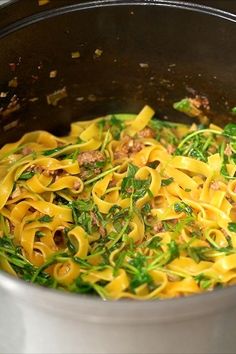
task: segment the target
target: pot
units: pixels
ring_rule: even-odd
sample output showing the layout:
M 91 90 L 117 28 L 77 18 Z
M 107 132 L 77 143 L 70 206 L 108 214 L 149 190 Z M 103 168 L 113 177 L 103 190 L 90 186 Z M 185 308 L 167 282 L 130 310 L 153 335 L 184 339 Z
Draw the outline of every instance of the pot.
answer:
M 183 121 L 183 116 L 172 108 L 172 103 L 186 96 L 197 94 L 208 97 L 212 108 L 209 114 L 212 121 L 220 125 L 234 119 L 228 112 L 235 105 L 236 93 L 235 77 L 236 73 L 235 53 L 236 15 L 205 6 L 183 2 L 162 0 L 125 1 L 121 0 L 79 1 L 69 1 L 60 0 L 38 8 L 33 1 L 21 2 L 15 1 L 0 10 L 0 45 L 1 49 L 0 68 L 0 116 L 1 144 L 13 141 L 29 130 L 45 129 L 57 134 L 66 134 L 71 121 L 90 118 L 108 113 L 137 112 L 147 103 L 155 109 L 159 117 L 175 121 Z M 105 302 L 99 298 L 70 294 L 38 287 L 13 278 L 0 272 L 0 352 L 6 353 L 235 353 L 236 341 L 234 326 L 236 315 L 236 286 L 186 298 L 144 302 L 131 301 Z M 47 96 L 60 90 L 59 100 L 50 105 Z

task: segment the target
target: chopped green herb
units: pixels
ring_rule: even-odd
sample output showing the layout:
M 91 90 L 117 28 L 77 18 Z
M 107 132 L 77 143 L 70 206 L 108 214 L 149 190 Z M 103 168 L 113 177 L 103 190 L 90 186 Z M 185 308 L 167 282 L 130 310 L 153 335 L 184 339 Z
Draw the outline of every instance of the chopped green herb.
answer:
M 134 273 L 131 279 L 130 286 L 132 291 L 133 291 L 138 287 L 143 284 L 153 285 L 151 284 L 153 283 L 152 279 L 147 270 L 147 258 L 143 255 L 139 253 L 138 253 L 135 258 L 133 258 L 130 262 L 134 269 Z
M 188 215 L 192 215 L 193 211 L 193 209 L 185 203 L 183 202 L 178 202 L 180 203 L 175 203 L 174 205 L 174 209 L 176 213 L 180 213 L 183 212 L 187 214 Z
M 141 198 L 147 193 L 149 193 L 150 179 L 144 180 L 137 179 L 136 180 L 135 175 L 138 169 L 137 167 L 131 164 L 129 164 L 127 173 L 127 177 L 124 178 L 122 182 L 121 187 L 122 197 L 125 198 L 129 197 L 132 195 L 133 200 L 135 201 Z
M 191 117 L 195 117 L 201 115 L 201 111 L 195 106 L 190 98 L 186 98 L 181 100 L 180 101 L 173 104 L 173 108 Z
M 41 217 L 38 219 L 39 222 L 44 223 L 48 223 L 52 221 L 53 219 L 54 218 L 48 215 L 45 215 Z
M 162 240 L 159 236 L 156 236 L 152 238 L 150 242 L 148 242 L 147 246 L 149 249 L 153 249 L 157 250 L 158 249 L 160 245 Z
M 161 186 L 167 186 L 171 184 L 174 180 L 171 176 L 170 178 L 166 179 L 162 179 L 161 184 Z
M 210 250 L 209 249 L 208 247 L 189 247 L 191 246 L 187 247 L 187 252 L 190 257 L 197 263 L 198 263 L 203 260 L 208 260 L 207 255 L 206 257 L 206 252 Z
M 174 260 L 174 259 L 179 257 L 180 255 L 178 246 L 175 240 L 171 240 L 171 241 L 168 245 L 169 252 L 170 254 L 169 259 L 168 261 L 170 262 Z
M 228 223 L 228 229 L 229 231 L 234 232 L 236 233 L 236 223 L 232 222 Z
M 195 281 L 197 282 L 202 289 L 207 289 L 211 287 L 212 285 L 212 279 L 207 278 L 204 274 L 200 273 L 202 274 L 200 274 L 196 276 L 194 276 Z
M 35 236 L 39 238 L 46 236 L 44 235 L 46 234 L 40 231 L 36 231 Z
M 52 149 L 43 151 L 42 155 L 43 154 L 45 156 L 49 156 L 62 150 L 67 146 L 59 146 L 59 147 Z
M 32 178 L 35 174 L 36 173 L 32 171 L 28 171 L 23 173 L 22 173 L 18 179 L 21 180 L 28 180 Z
M 236 124 L 234 123 L 230 123 L 226 125 L 223 131 L 223 135 L 227 137 L 235 139 L 236 137 Z
M 114 139 L 118 140 L 120 137 L 120 135 L 122 131 L 124 128 L 124 122 L 119 119 L 115 118 L 117 117 L 113 115 L 112 116 L 109 122 L 111 127 L 111 132 L 114 138 Z
M 142 208 L 142 213 L 146 215 L 150 213 L 151 209 L 151 205 L 148 203 L 146 203 Z

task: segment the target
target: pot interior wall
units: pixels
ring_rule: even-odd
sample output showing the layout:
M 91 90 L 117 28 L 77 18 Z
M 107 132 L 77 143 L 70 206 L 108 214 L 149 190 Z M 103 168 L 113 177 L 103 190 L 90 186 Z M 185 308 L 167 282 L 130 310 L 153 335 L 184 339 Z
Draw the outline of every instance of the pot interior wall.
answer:
M 210 117 L 216 123 L 223 124 L 234 117 L 227 113 L 236 103 L 236 87 L 235 83 L 236 69 L 234 39 L 236 35 L 235 23 L 213 16 L 196 12 L 160 6 L 117 6 L 97 7 L 81 10 L 79 5 L 76 11 L 42 19 L 21 29 L 16 30 L 0 39 L 1 52 L 0 65 L 0 112 L 1 118 L 0 122 L 1 144 L 15 140 L 27 131 L 35 129 L 46 129 L 58 134 L 64 134 L 69 130 L 69 122 L 115 112 L 137 112 L 145 104 L 151 105 L 156 111 L 158 117 L 176 121 L 187 119 L 173 110 L 172 103 L 184 97 L 198 94 L 209 97 L 211 108 Z M 54 106 L 47 103 L 47 95 L 63 88 L 67 95 Z M 56 78 L 50 78 L 50 71 L 56 71 Z M 79 54 L 80 58 L 72 58 L 72 53 Z

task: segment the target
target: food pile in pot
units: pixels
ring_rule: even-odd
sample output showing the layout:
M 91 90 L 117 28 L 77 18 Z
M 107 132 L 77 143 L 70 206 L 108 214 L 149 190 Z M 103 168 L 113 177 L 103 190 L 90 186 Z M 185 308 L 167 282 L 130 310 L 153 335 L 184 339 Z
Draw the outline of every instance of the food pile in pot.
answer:
M 81 294 L 97 294 L 104 299 L 162 299 L 199 293 L 234 284 L 236 280 L 236 124 L 230 123 L 223 128 L 210 124 L 202 117 L 202 124 L 185 125 L 155 119 L 153 110 L 146 105 L 138 115 L 121 114 L 106 116 L 90 121 L 72 123 L 69 135 L 60 138 L 45 131 L 36 131 L 25 134 L 19 141 L 3 146 L 0 151 L 0 176 L 1 182 L 0 205 L 0 267 L 14 276 L 43 286 Z M 199 108 L 194 100 L 187 98 L 175 104 L 175 108 L 191 116 L 199 115 Z

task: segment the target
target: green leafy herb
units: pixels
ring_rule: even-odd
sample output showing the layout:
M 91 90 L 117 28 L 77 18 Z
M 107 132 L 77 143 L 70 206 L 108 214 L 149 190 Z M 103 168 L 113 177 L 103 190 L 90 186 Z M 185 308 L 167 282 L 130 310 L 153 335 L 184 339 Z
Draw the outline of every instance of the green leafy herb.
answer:
M 236 124 L 234 123 L 230 123 L 228 124 L 224 127 L 223 134 L 225 136 L 230 138 L 234 138 L 235 140 L 236 136 Z
M 116 116 L 112 115 L 112 116 L 109 122 L 111 127 L 111 132 L 114 138 L 114 139 L 118 140 L 122 131 L 124 128 L 124 122 L 118 119 Z
M 236 233 L 236 223 L 232 222 L 228 223 L 228 229 L 229 231 L 234 232 Z
M 178 124 L 171 122 L 165 121 L 163 120 L 153 119 L 149 122 L 149 126 L 153 129 L 158 131 L 159 130 L 165 128 L 174 128 L 179 125 Z
M 127 173 L 127 177 L 135 177 L 136 172 L 137 174 L 138 168 L 138 167 L 130 163 L 128 166 Z
M 53 219 L 54 218 L 48 215 L 45 215 L 41 217 L 38 219 L 39 222 L 44 223 L 48 223 L 52 221 Z
M 151 169 L 156 169 L 160 162 L 158 161 L 153 161 L 148 163 L 148 167 L 153 168 Z
M 198 283 L 201 288 L 205 290 L 211 287 L 212 285 L 212 279 L 207 278 L 204 274 L 200 273 L 202 274 L 200 274 L 196 276 L 194 276 L 195 281 Z
M 4 236 L 0 238 L 0 257 L 5 258 L 16 272 L 18 276 L 26 281 L 32 281 L 33 277 L 35 282 L 40 285 L 43 285 L 48 287 L 52 287 L 53 282 L 53 278 L 49 274 L 42 272 L 40 272 L 38 268 L 34 266 L 23 256 L 21 252 L 21 248 L 14 245 L 12 241 L 9 237 Z
M 104 119 L 99 120 L 97 123 L 96 123 L 99 129 L 99 140 L 101 140 L 103 131 L 106 125 L 106 120 Z
M 147 192 L 148 194 L 150 183 L 150 179 L 144 180 L 137 179 L 136 180 L 135 175 L 138 169 L 137 167 L 131 164 L 129 164 L 127 173 L 127 177 L 124 178 L 121 185 L 121 190 L 122 196 L 123 198 L 132 197 L 134 201 L 138 200 L 138 199 L 143 197 Z
M 159 236 L 156 236 L 152 238 L 150 242 L 148 242 L 147 246 L 149 249 L 153 249 L 157 250 L 158 249 L 160 245 L 162 240 Z
M 171 184 L 174 180 L 171 176 L 170 178 L 166 179 L 162 179 L 161 184 L 161 186 L 167 186 Z
M 165 230 L 168 231 L 173 232 L 175 236 L 176 235 L 179 235 L 184 228 L 189 225 L 193 223 L 194 219 L 194 217 L 192 216 L 186 216 L 186 217 L 179 220 L 178 221 L 175 225 L 175 222 L 174 224 L 170 221 L 171 222 L 164 221 L 162 222 Z
M 77 249 L 77 248 L 72 241 L 68 238 L 67 241 L 67 245 L 70 255 L 74 256 L 78 250 Z
M 195 158 L 197 160 L 204 161 L 202 162 L 207 162 L 207 158 L 206 153 L 205 154 L 202 150 L 201 152 L 201 149 L 193 148 L 195 149 L 190 149 L 189 152 L 188 156 Z
M 195 117 L 201 115 L 201 111 L 194 105 L 192 100 L 189 98 L 185 98 L 180 101 L 173 104 L 173 108 L 191 117 Z
M 77 293 L 84 294 L 95 294 L 95 292 L 94 288 L 92 284 L 84 281 L 81 276 L 80 275 L 70 287 L 70 290 Z
M 93 183 L 109 174 L 112 172 L 113 172 L 119 169 L 120 167 L 120 165 L 116 166 L 103 172 L 98 175 L 97 176 L 85 181 L 84 184 L 84 185 L 88 185 Z
M 183 212 L 187 214 L 188 215 L 192 215 L 193 211 L 192 208 L 185 203 L 183 202 L 178 202 L 180 203 L 175 203 L 174 205 L 174 209 L 176 213 L 180 213 Z
M 67 146 L 59 146 L 59 147 L 52 149 L 43 151 L 42 154 L 45 156 L 49 156 L 62 150 Z
M 127 251 L 124 251 L 120 252 L 115 262 L 114 275 L 115 277 L 117 274 L 119 269 L 122 267 L 125 260 L 125 258 L 127 255 Z
M 189 256 L 190 257 L 197 263 L 198 263 L 203 260 L 208 260 L 205 253 L 209 251 L 209 248 L 207 247 L 192 247 L 188 246 L 187 248 L 187 252 Z
M 151 205 L 148 203 L 146 203 L 142 208 L 142 214 L 145 214 L 146 215 L 150 213 L 151 211 Z
M 76 200 L 78 201 L 73 201 L 68 203 L 68 208 L 69 206 L 72 210 L 72 214 L 74 223 L 77 225 L 81 225 L 85 230 L 87 232 L 90 234 L 93 232 L 97 231 L 99 227 L 99 225 L 103 225 L 104 220 L 102 215 L 99 211 L 96 205 L 95 206 L 92 200 Z
M 72 201 L 74 202 L 70 202 L 68 206 L 70 206 L 72 210 L 73 220 L 74 218 L 74 223 L 77 225 L 81 225 L 86 231 L 87 232 L 91 234 L 92 232 L 92 226 L 93 226 L 91 213 L 93 206 L 90 200 L 86 206 L 86 201 Z
M 133 291 L 138 287 L 143 284 L 147 283 L 148 285 L 152 285 L 153 282 L 151 277 L 147 270 L 147 260 L 146 256 L 145 256 L 140 253 L 138 253 L 135 258 L 133 258 L 130 262 L 130 263 L 133 267 L 134 271 L 134 273 L 131 279 L 130 286 L 131 290 Z
M 36 173 L 32 171 L 28 171 L 23 173 L 22 173 L 19 178 L 19 180 L 28 180 L 32 178 L 35 174 Z
M 174 259 L 179 257 L 180 255 L 178 246 L 175 240 L 171 240 L 171 241 L 168 245 L 169 252 L 170 254 L 169 259 L 168 261 L 170 262 L 174 260 Z
M 2 215 L 0 215 L 0 228 L 3 232 L 3 235 L 6 236 L 11 236 L 9 235 L 10 233 L 10 227 L 8 219 Z
M 223 177 L 228 180 L 232 180 L 236 178 L 235 176 L 230 176 L 227 168 L 227 166 L 225 160 L 222 164 L 222 166 L 220 172 Z
M 36 231 L 35 236 L 39 238 L 46 236 L 44 235 L 46 234 L 40 231 Z
M 214 150 L 215 149 L 215 145 L 214 144 L 216 139 L 215 136 L 222 136 L 222 135 L 221 131 L 216 130 L 212 129 L 201 129 L 190 133 L 185 136 L 180 142 L 175 152 L 175 155 L 190 156 L 197 159 L 204 161 L 206 161 L 207 157 L 211 155 L 212 154 L 209 149 L 211 146 Z

